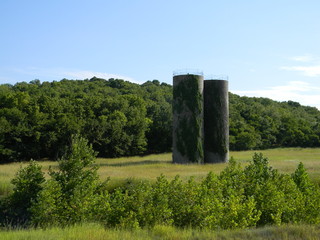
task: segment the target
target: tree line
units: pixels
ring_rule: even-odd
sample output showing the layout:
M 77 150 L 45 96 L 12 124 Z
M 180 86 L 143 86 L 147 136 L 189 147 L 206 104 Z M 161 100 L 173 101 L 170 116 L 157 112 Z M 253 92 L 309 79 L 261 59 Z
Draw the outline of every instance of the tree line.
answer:
M 101 157 L 113 157 L 165 152 L 171 151 L 172 141 L 172 86 L 155 80 L 137 84 L 119 79 L 111 79 L 107 80 L 95 77 L 87 80 L 72 80 L 64 79 L 60 81 L 42 82 L 35 80 L 28 83 L 21 82 L 14 85 L 4 84 L 0 85 L 0 162 L 16 161 L 45 158 L 56 159 L 60 158 L 65 146 L 70 144 L 68 139 L 74 134 L 79 134 L 90 142 Z M 243 97 L 230 93 L 229 97 L 230 105 L 230 150 L 261 149 L 279 147 L 320 147 L 320 111 L 313 107 L 302 106 L 296 102 L 278 102 L 265 98 L 255 98 Z

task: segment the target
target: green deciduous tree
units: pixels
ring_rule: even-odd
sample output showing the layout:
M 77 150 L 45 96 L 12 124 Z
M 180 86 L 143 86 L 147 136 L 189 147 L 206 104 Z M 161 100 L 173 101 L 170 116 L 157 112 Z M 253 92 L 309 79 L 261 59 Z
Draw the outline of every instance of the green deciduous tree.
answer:
M 50 170 L 49 174 L 52 178 L 44 185 L 44 189 L 40 192 L 36 203 L 32 206 L 31 210 L 33 213 L 33 223 L 37 225 L 60 224 L 58 225 L 69 224 L 89 220 L 92 215 L 94 203 L 100 187 L 97 171 L 97 167 L 93 166 L 96 154 L 86 140 L 78 135 L 72 137 L 70 146 L 66 151 L 64 156 L 59 161 L 59 171 Z

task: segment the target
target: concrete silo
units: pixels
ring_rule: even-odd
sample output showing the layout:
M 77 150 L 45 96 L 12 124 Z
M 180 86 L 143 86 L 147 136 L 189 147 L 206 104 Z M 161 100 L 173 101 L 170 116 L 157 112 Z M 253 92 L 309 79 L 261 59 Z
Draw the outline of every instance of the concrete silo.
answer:
M 204 159 L 203 144 L 203 74 L 191 74 L 174 74 L 173 79 L 173 163 L 203 163 Z
M 229 118 L 228 95 L 228 80 L 217 80 L 205 80 L 204 83 L 204 163 L 211 163 L 228 162 L 229 152 Z

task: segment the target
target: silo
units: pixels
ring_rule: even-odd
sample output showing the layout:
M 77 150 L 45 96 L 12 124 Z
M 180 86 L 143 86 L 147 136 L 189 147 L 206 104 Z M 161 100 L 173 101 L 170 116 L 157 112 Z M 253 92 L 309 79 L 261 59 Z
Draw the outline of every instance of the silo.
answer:
M 173 163 L 203 163 L 204 159 L 203 144 L 203 74 L 191 74 L 186 74 L 173 75 Z
M 229 118 L 228 95 L 228 80 L 218 80 L 214 79 L 212 80 L 205 80 L 204 83 L 204 163 L 214 163 L 227 162 L 229 155 Z

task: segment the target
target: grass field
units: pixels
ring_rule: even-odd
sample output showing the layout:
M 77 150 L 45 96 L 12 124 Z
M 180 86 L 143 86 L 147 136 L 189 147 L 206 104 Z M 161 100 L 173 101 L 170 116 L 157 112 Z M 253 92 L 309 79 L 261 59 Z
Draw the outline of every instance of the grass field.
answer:
M 163 226 L 155 226 L 153 230 L 144 229 L 131 231 L 129 230 L 106 229 L 100 225 L 96 224 L 83 224 L 85 225 L 63 228 L 54 228 L 42 230 L 38 229 L 7 231 L 0 231 L 0 240 L 24 240 L 28 239 L 37 240 L 91 240 L 114 239 L 129 240 L 133 239 L 138 240 L 147 240 L 151 239 L 164 240 L 194 240 L 198 239 L 207 240 L 260 240 L 292 240 L 314 240 L 319 239 L 320 234 L 320 230 L 319 226 L 300 225 L 300 226 L 289 225 L 278 227 L 267 227 L 254 229 L 223 231 L 204 231 L 193 229 L 178 229 L 173 227 Z
M 144 229 L 132 231 L 128 230 L 106 229 L 102 226 L 97 224 L 85 224 L 72 227 L 60 228 L 17 230 L 0 230 L 0 240 L 19 239 L 80 239 L 92 240 L 109 239 L 250 239 L 320 239 L 320 226 L 294 225 L 286 225 L 279 227 L 268 227 L 253 229 L 225 231 L 203 231 L 195 229 L 178 229 L 173 227 L 163 226 L 156 226 L 153 230 Z M 98 172 L 102 180 L 111 178 L 110 185 L 112 188 L 120 184 L 127 179 L 142 179 L 154 181 L 161 173 L 170 179 L 179 174 L 183 179 L 187 179 L 193 175 L 196 179 L 201 179 L 210 172 L 218 173 L 226 167 L 226 164 L 204 165 L 184 165 L 172 164 L 172 157 L 170 153 L 164 154 L 110 159 L 98 158 L 96 162 L 100 167 Z M 262 152 L 264 156 L 269 158 L 271 166 L 283 173 L 293 173 L 300 161 L 303 162 L 307 170 L 313 181 L 320 183 L 320 148 L 283 148 L 259 151 L 251 151 L 231 152 L 229 157 L 232 157 L 244 166 L 251 160 L 254 152 Z M 0 164 L 0 196 L 5 196 L 13 190 L 10 181 L 21 166 L 25 166 L 27 163 Z M 43 170 L 46 171 L 51 167 L 56 168 L 58 163 L 50 161 L 42 161 Z
M 109 176 L 113 179 L 135 178 L 154 179 L 161 174 L 171 178 L 179 174 L 182 178 L 186 178 L 193 176 L 197 178 L 205 176 L 210 171 L 218 173 L 225 168 L 226 164 L 218 164 L 196 165 L 192 164 L 188 165 L 172 164 L 172 156 L 169 154 L 152 155 L 141 157 L 120 158 L 114 159 L 98 159 L 97 163 L 101 166 L 99 172 L 102 178 Z M 232 157 L 239 162 L 244 165 L 250 161 L 255 152 L 261 152 L 265 156 L 269 158 L 271 166 L 277 169 L 281 172 L 290 173 L 294 171 L 299 163 L 299 162 L 303 162 L 309 173 L 312 177 L 315 180 L 320 177 L 320 148 L 282 148 L 280 149 L 276 149 L 256 151 L 250 151 L 230 152 L 230 157 Z
M 96 162 L 100 167 L 99 174 L 102 180 L 111 177 L 110 185 L 115 186 L 129 178 L 134 179 L 138 179 L 155 180 L 161 173 L 170 179 L 178 175 L 183 179 L 187 179 L 193 175 L 196 179 L 201 179 L 210 172 L 218 173 L 225 168 L 226 164 L 221 164 L 193 165 L 195 164 L 186 165 L 172 164 L 172 157 L 171 153 L 164 154 L 141 156 L 117 158 L 113 159 L 102 158 L 98 158 Z M 270 164 L 273 167 L 284 173 L 292 173 L 296 168 L 299 162 L 303 162 L 312 180 L 320 184 L 320 148 L 281 148 L 275 149 L 256 151 L 250 151 L 230 152 L 230 157 L 232 157 L 244 166 L 251 160 L 254 152 L 261 152 L 264 156 L 269 158 Z M 0 165 L 0 196 L 9 193 L 12 189 L 10 181 L 21 166 L 25 166 L 27 163 L 13 163 L 9 164 L 4 164 Z M 54 169 L 58 163 L 50 161 L 42 161 L 43 170 L 47 171 L 51 165 Z

